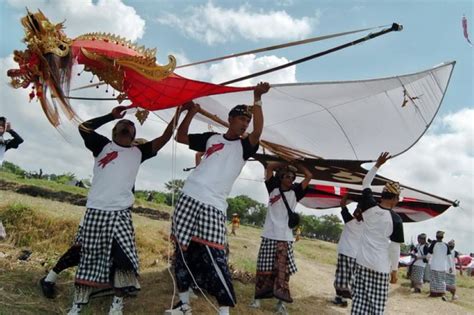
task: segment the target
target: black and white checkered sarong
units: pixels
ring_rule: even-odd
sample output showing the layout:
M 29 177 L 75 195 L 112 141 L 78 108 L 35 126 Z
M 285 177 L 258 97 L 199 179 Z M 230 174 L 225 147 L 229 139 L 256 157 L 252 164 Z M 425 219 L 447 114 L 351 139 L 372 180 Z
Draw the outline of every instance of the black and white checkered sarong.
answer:
M 81 235 L 82 227 L 83 226 L 79 225 L 73 242 L 73 246 L 75 244 L 80 244 L 82 243 L 82 239 Z
M 430 265 L 428 262 L 425 267 L 423 279 L 423 282 L 430 282 L 431 278 L 431 270 Z
M 447 273 L 446 274 L 446 288 L 448 291 L 455 290 L 456 288 L 456 278 L 455 274 Z
M 172 235 L 180 245 L 187 248 L 192 240 L 218 249 L 225 249 L 226 235 L 226 218 L 223 212 L 212 206 L 201 202 L 189 196 L 182 194 L 179 199 L 172 217 Z
M 82 244 L 80 261 L 75 280 L 76 284 L 98 287 L 109 287 L 111 282 L 110 274 L 112 263 L 111 253 L 113 240 L 116 241 L 132 265 L 136 274 L 138 274 L 139 266 L 135 242 L 135 235 L 132 223 L 131 214 L 131 210 L 127 209 L 118 211 L 109 211 L 94 209 L 87 209 L 80 234 Z
M 423 278 L 424 278 L 425 266 L 412 265 L 411 269 L 410 280 L 414 283 L 418 285 L 422 285 L 424 283 Z
M 352 289 L 353 299 L 351 314 L 383 314 L 388 297 L 389 281 L 389 273 L 383 273 L 372 270 L 357 264 L 354 277 L 354 284 Z
M 342 254 L 338 254 L 337 266 L 335 276 L 334 285 L 337 295 L 347 298 L 350 298 L 351 294 L 351 288 L 355 269 L 356 265 L 356 259 Z
M 259 251 L 257 262 L 257 272 L 272 272 L 275 267 L 275 260 L 277 252 L 277 243 L 279 241 L 262 237 L 262 239 Z M 293 242 L 288 241 L 288 266 L 290 275 L 291 275 L 297 272 L 297 269 L 294 257 L 293 248 Z
M 430 275 L 431 273 L 430 286 L 430 291 L 431 293 L 440 294 L 444 294 L 446 290 L 446 272 L 444 271 L 431 270 Z

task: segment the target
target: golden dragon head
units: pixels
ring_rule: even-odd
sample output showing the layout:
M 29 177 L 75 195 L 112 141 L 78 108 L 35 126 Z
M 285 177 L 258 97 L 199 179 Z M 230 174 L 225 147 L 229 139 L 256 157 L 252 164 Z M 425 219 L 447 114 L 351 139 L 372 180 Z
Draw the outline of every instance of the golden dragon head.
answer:
M 24 41 L 31 50 L 42 55 L 50 53 L 54 54 L 60 57 L 64 57 L 68 55 L 70 51 L 70 47 L 72 43 L 72 39 L 68 38 L 63 31 L 64 27 L 63 22 L 56 24 L 51 23 L 45 15 L 40 10 L 36 13 L 32 13 L 27 10 L 27 15 L 20 20 L 25 30 L 25 34 Z

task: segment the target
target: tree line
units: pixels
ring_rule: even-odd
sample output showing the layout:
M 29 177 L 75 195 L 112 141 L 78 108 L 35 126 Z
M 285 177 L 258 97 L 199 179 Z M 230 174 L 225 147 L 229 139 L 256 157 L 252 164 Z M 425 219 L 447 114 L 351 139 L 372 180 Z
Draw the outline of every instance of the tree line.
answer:
M 302 236 L 319 239 L 332 242 L 338 241 L 343 228 L 343 224 L 337 215 L 329 215 L 317 216 L 300 214 L 300 227 Z M 227 215 L 227 219 L 230 220 L 235 212 L 239 215 L 241 224 L 259 227 L 263 227 L 265 220 L 267 209 L 267 205 L 259 202 L 245 195 L 238 195 L 238 196 L 227 199 L 228 204 Z M 180 179 L 174 179 L 165 183 L 165 191 L 145 190 L 135 190 L 135 197 L 142 200 L 172 206 L 177 200 L 184 185 L 184 180 Z M 42 171 L 36 172 L 29 172 L 10 162 L 4 161 L 1 171 L 12 173 L 24 178 L 35 178 L 54 181 L 62 184 L 83 183 L 85 187 L 90 187 L 90 180 L 86 179 L 77 179 L 74 173 L 54 174 L 42 174 Z

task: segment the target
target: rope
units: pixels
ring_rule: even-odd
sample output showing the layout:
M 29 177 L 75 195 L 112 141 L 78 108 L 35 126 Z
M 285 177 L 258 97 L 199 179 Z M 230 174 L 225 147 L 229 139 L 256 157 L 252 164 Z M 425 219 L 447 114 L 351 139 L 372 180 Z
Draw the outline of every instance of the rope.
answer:
M 178 119 L 175 119 L 173 124 L 172 143 L 172 152 L 171 173 L 172 171 L 171 177 L 172 183 L 175 179 L 176 159 L 176 151 L 177 141 L 175 140 L 176 126 L 178 122 Z M 171 243 L 169 240 L 167 251 L 167 263 L 168 267 L 167 269 L 170 276 L 172 280 L 173 286 L 173 292 L 171 300 L 171 304 L 170 309 L 173 309 L 174 305 L 174 300 L 176 293 L 176 289 L 177 285 L 171 270 Z M 174 193 L 172 193 L 172 197 L 171 204 L 173 210 L 175 206 Z M 172 216 L 170 216 L 169 221 L 169 231 L 168 235 L 171 235 L 171 228 L 172 224 L 171 220 Z M 157 117 L 161 119 L 162 118 L 153 112 Z
M 175 119 L 173 124 L 172 149 L 172 170 L 171 179 L 173 182 L 176 178 L 176 153 L 177 149 L 176 132 L 176 127 L 178 123 L 178 119 Z M 167 269 L 173 283 L 173 293 L 171 299 L 170 309 L 173 309 L 174 305 L 174 301 L 176 293 L 176 287 L 177 289 L 176 281 L 173 274 L 171 270 L 171 242 L 168 242 L 167 261 L 168 267 Z M 210 304 L 212 308 L 219 312 L 219 310 L 209 299 L 197 283 L 194 276 L 186 262 L 184 258 L 184 255 L 180 246 L 176 244 L 178 247 L 182 256 L 185 265 L 194 283 L 208 303 Z M 171 204 L 172 208 L 175 209 L 175 195 L 176 194 L 172 193 L 172 197 Z M 172 216 L 170 216 L 169 223 L 169 235 L 171 235 L 172 229 L 171 231 L 172 224 L 171 220 Z M 153 112 L 153 114 L 164 121 L 159 115 Z
M 320 36 L 281 44 L 256 49 L 242 52 L 209 59 L 178 66 L 177 65 L 176 69 L 183 68 L 206 63 L 228 59 L 246 55 L 251 54 L 270 51 L 290 47 L 310 43 L 351 34 L 381 28 L 389 25 L 382 25 L 384 26 L 379 26 L 368 28 L 351 31 L 349 31 L 327 35 Z

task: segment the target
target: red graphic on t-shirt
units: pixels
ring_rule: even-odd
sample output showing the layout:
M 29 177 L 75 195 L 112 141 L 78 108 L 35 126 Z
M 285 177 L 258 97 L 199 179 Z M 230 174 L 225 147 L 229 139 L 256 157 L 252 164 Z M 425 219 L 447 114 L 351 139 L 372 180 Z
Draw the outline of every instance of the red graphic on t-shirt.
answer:
M 204 156 L 204 157 L 208 157 L 214 153 L 223 149 L 224 148 L 224 144 L 222 143 L 217 143 L 219 144 L 214 144 L 210 147 L 207 150 Z
M 103 168 L 112 161 L 118 157 L 118 152 L 116 151 L 111 151 L 113 152 L 109 152 L 105 157 L 100 160 L 99 159 L 98 165 L 102 167 Z
M 269 202 L 271 206 L 272 205 L 276 202 L 281 199 L 281 195 L 279 195 L 281 194 L 277 195 L 271 198 L 270 198 Z

